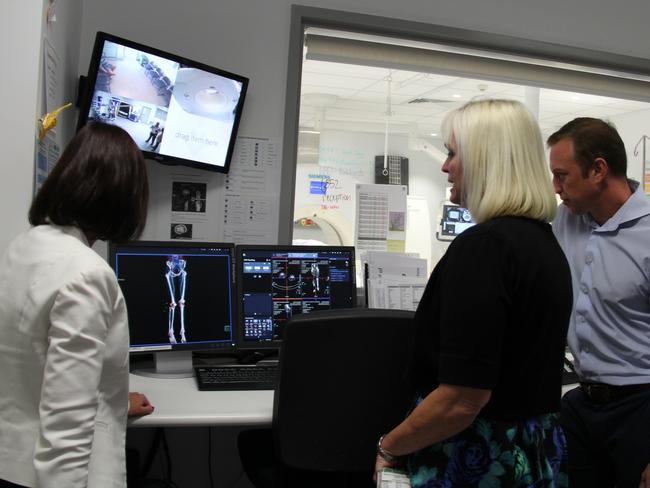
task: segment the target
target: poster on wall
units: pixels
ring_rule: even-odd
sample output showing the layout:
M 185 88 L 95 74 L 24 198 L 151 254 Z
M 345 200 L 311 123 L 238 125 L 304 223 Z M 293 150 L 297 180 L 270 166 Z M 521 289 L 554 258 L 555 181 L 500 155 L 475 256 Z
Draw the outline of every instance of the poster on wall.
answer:
M 171 167 L 154 164 L 148 166 L 148 171 L 150 190 L 150 202 L 147 223 L 141 239 L 148 240 L 181 240 L 218 241 L 215 231 L 218 225 L 218 209 L 221 204 L 221 195 L 219 184 L 221 176 L 215 173 L 184 167 Z
M 166 213 L 169 224 L 169 240 L 212 240 L 209 233 L 216 215 L 213 199 L 208 200 L 207 195 L 208 181 L 204 172 L 171 172 L 165 185 L 168 199 L 167 204 L 168 209 Z M 165 227 L 168 221 L 165 220 Z
M 355 243 L 357 250 L 400 252 L 405 252 L 407 205 L 407 186 L 401 185 L 356 184 L 356 224 Z
M 63 86 L 61 68 L 61 59 L 56 49 L 48 38 L 44 36 L 43 43 L 43 88 L 45 107 L 44 113 L 52 112 L 57 106 L 63 105 Z M 37 137 L 36 148 L 33 191 L 34 195 L 39 191 L 43 183 L 58 160 L 60 154 L 61 138 L 55 126 L 44 134 L 42 138 Z
M 276 244 L 278 236 L 279 200 L 279 189 L 281 185 L 281 172 L 279 156 L 280 145 L 278 140 L 268 138 L 240 136 L 237 140 L 229 173 L 225 177 L 223 184 L 223 202 L 219 219 L 221 241 L 239 244 Z
M 56 141 L 55 134 L 48 132 L 42 139 L 38 140 L 37 139 L 34 178 L 34 183 L 33 190 L 35 195 L 40 189 L 45 180 L 58 160 L 60 155 L 60 146 Z
M 280 174 L 277 141 L 261 138 L 244 137 L 238 139 L 229 174 L 225 175 L 193 168 L 178 166 L 166 166 L 153 163 L 149 166 L 150 201 L 147 223 L 142 236 L 142 240 L 187 240 L 221 242 L 275 244 L 277 239 L 277 225 L 278 221 Z

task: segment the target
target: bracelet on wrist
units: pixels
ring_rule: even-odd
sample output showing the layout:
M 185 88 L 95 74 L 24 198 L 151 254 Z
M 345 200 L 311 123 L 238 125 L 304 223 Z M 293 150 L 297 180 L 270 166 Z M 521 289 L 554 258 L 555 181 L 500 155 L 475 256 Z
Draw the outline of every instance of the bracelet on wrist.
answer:
M 380 457 L 386 461 L 391 463 L 395 462 L 399 460 L 399 456 L 394 455 L 386 451 L 382 446 L 382 442 L 385 436 L 385 434 L 379 438 L 377 445 L 377 453 Z

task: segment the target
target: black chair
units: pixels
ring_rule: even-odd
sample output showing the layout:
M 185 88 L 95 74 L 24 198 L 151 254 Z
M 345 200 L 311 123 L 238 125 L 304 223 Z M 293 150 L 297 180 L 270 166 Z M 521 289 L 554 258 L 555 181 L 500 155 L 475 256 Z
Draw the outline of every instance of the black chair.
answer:
M 280 352 L 279 379 L 275 392 L 272 430 L 242 432 L 239 441 L 240 454 L 244 468 L 252 482 L 258 487 L 325 486 L 371 487 L 377 439 L 403 420 L 412 402 L 413 392 L 410 370 L 410 363 L 414 332 L 413 312 L 371 309 L 348 309 L 318 312 L 296 316 L 289 321 L 286 327 Z M 256 453 L 265 452 L 266 461 Z M 276 454 L 271 460 L 270 451 Z

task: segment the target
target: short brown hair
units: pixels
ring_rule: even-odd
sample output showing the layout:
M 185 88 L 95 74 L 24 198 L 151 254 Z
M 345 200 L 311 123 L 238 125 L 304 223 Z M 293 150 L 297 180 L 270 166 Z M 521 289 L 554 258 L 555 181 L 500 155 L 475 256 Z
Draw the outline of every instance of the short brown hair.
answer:
M 596 158 L 602 158 L 607 162 L 611 175 L 625 178 L 627 170 L 627 158 L 624 144 L 614 125 L 601 119 L 585 117 L 579 117 L 567 123 L 547 139 L 547 146 L 552 146 L 566 138 L 572 139 L 576 161 L 580 166 L 583 177 L 586 177 Z
M 145 162 L 141 151 L 127 132 L 116 126 L 91 121 L 79 130 L 67 146 L 60 158 L 33 201 L 29 211 L 29 220 L 32 225 L 52 224 L 77 226 L 89 237 L 120 242 L 136 238 L 141 234 L 146 221 L 148 198 L 148 182 Z

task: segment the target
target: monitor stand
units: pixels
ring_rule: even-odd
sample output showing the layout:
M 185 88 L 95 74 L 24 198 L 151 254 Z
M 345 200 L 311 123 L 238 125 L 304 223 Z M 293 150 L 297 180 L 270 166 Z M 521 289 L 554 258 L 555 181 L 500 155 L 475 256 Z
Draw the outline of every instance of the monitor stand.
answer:
M 164 352 L 154 352 L 154 368 L 140 369 L 134 369 L 131 373 L 141 376 L 156 378 L 186 378 L 194 376 L 192 357 L 192 351 L 164 351 Z

